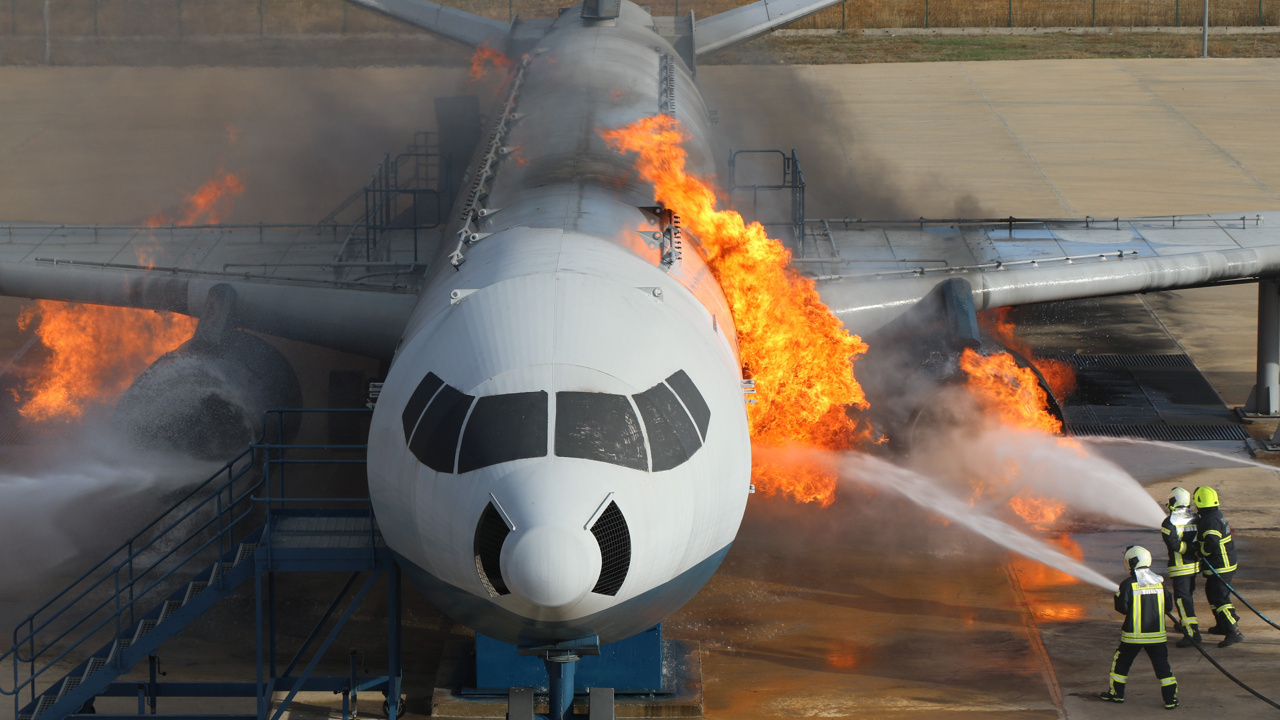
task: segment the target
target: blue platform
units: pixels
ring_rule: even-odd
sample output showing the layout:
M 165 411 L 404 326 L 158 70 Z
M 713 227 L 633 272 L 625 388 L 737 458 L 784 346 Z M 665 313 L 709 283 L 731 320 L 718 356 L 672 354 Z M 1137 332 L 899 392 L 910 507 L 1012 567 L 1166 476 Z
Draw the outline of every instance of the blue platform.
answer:
M 594 687 L 614 688 L 615 694 L 663 694 L 662 673 L 664 655 L 661 624 L 627 639 L 599 647 L 600 655 L 585 655 L 578 661 L 574 679 L 575 693 L 583 693 Z M 548 675 L 542 658 L 520 654 L 516 646 L 477 633 L 475 652 L 476 687 L 464 689 L 462 694 L 505 694 L 510 687 L 531 687 L 541 692 L 547 691 Z

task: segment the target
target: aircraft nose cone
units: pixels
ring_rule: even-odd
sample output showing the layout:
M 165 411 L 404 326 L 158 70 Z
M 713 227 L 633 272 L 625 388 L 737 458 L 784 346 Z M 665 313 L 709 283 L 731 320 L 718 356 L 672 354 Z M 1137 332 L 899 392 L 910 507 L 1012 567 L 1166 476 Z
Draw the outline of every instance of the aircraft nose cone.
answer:
M 547 608 L 561 608 L 582 599 L 594 586 L 600 573 L 601 561 L 599 549 L 590 533 L 584 530 L 543 524 L 519 533 L 514 543 L 508 543 L 502 554 L 503 575 L 511 591 L 532 604 Z

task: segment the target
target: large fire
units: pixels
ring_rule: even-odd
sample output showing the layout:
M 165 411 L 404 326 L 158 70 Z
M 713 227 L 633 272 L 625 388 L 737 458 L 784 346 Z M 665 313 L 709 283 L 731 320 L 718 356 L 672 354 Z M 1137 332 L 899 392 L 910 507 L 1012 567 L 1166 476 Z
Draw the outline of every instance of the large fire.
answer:
M 22 331 L 34 326 L 37 336 L 50 353 L 48 361 L 26 382 L 23 393 L 19 393 L 21 415 L 33 421 L 70 421 L 81 417 L 91 405 L 115 401 L 142 371 L 163 354 L 177 348 L 193 336 L 198 320 L 180 314 L 42 300 L 25 308 L 18 322 Z M 238 176 L 220 169 L 215 176 L 186 198 L 175 220 L 158 213 L 147 221 L 148 226 L 216 224 L 231 211 L 234 199 L 245 191 Z M 138 247 L 137 252 L 139 265 L 155 267 L 150 248 Z
M 41 300 L 26 308 L 19 319 L 19 328 L 25 331 L 38 316 L 40 322 L 34 331 L 51 353 L 48 361 L 26 386 L 28 396 L 19 409 L 25 418 L 37 421 L 57 420 L 68 421 L 81 417 L 90 405 L 117 399 L 144 369 L 164 353 L 176 348 L 193 335 L 197 320 L 179 314 Z
M 868 349 L 861 339 L 849 333 L 819 298 L 813 283 L 789 267 L 790 252 L 758 223 L 746 224 L 738 212 L 717 208 L 717 197 L 708 183 L 685 172 L 687 154 L 680 144 L 687 138 L 675 118 L 659 114 L 601 134 L 614 150 L 637 153 L 637 168 L 642 178 L 653 184 L 656 199 L 679 216 L 684 227 L 695 236 L 730 305 L 737 331 L 744 376 L 755 379 L 757 403 L 749 407 L 748 420 L 753 442 L 769 446 L 795 445 L 832 449 L 849 449 L 867 435 L 848 414 L 846 408 L 866 408 L 865 396 L 852 371 L 852 362 Z M 781 493 L 802 501 L 829 505 L 834 499 L 835 475 L 819 467 L 803 469 L 756 465 L 752 474 L 760 492 L 769 495 Z
M 1011 308 L 1003 307 L 982 312 L 979 316 L 979 321 L 983 328 L 1009 349 L 1020 354 L 1040 372 L 1055 398 L 1063 399 L 1071 394 L 1076 384 L 1075 372 L 1071 365 L 1059 360 L 1037 357 L 1030 345 L 1026 340 L 1017 335 L 1015 325 L 1009 318 Z
M 966 386 L 985 410 L 1004 424 L 1019 428 L 1038 430 L 1048 433 L 1059 433 L 1062 428 L 1061 422 L 1047 410 L 1048 397 L 1032 369 L 1019 366 L 1009 353 L 983 355 L 967 347 L 960 356 L 959 363 L 967 378 Z

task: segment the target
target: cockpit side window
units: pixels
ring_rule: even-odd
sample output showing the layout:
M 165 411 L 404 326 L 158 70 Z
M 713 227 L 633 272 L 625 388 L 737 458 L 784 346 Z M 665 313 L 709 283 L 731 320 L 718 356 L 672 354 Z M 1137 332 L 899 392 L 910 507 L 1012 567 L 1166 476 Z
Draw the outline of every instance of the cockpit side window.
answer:
M 671 390 L 662 382 L 645 392 L 632 396 L 644 421 L 653 457 L 652 471 L 656 472 L 672 469 L 689 459 L 701 447 L 701 441 L 697 430 L 689 415 Z
M 698 428 L 704 442 L 706 438 L 711 414 L 710 409 L 705 400 L 693 382 L 683 370 L 679 370 L 668 378 L 666 382 L 677 394 L 689 412 Z
M 412 394 L 402 414 L 402 420 L 405 442 L 408 443 L 424 409 L 442 385 L 443 381 L 433 373 L 428 373 Z
M 558 392 L 556 396 L 557 406 L 556 415 L 555 452 L 557 456 L 594 460 L 639 470 L 648 470 L 648 458 L 639 422 L 626 396 L 603 393 L 579 392 Z
M 463 473 L 501 463 L 526 458 L 543 457 L 547 454 L 548 412 L 548 394 L 543 391 L 488 396 L 479 398 L 466 423 L 459 452 L 458 472 Z
M 419 461 L 436 471 L 450 473 L 454 471 L 454 460 L 463 423 L 475 398 L 445 384 L 427 406 L 409 443 L 410 450 Z

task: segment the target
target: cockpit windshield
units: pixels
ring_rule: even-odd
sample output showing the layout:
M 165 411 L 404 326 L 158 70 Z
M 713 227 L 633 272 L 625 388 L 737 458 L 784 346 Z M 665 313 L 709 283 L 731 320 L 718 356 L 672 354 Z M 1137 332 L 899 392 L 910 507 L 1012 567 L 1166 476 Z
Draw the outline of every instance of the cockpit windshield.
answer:
M 709 427 L 711 410 L 686 372 L 679 371 L 642 393 L 629 396 L 598 392 L 564 391 L 556 393 L 555 455 L 603 462 L 637 470 L 657 472 L 673 469 L 692 457 L 702 445 Z M 428 373 L 412 394 L 401 416 L 409 451 L 423 464 L 441 473 L 464 473 L 511 461 L 548 455 L 549 395 L 544 391 L 501 394 L 476 398 L 446 384 L 433 373 Z

